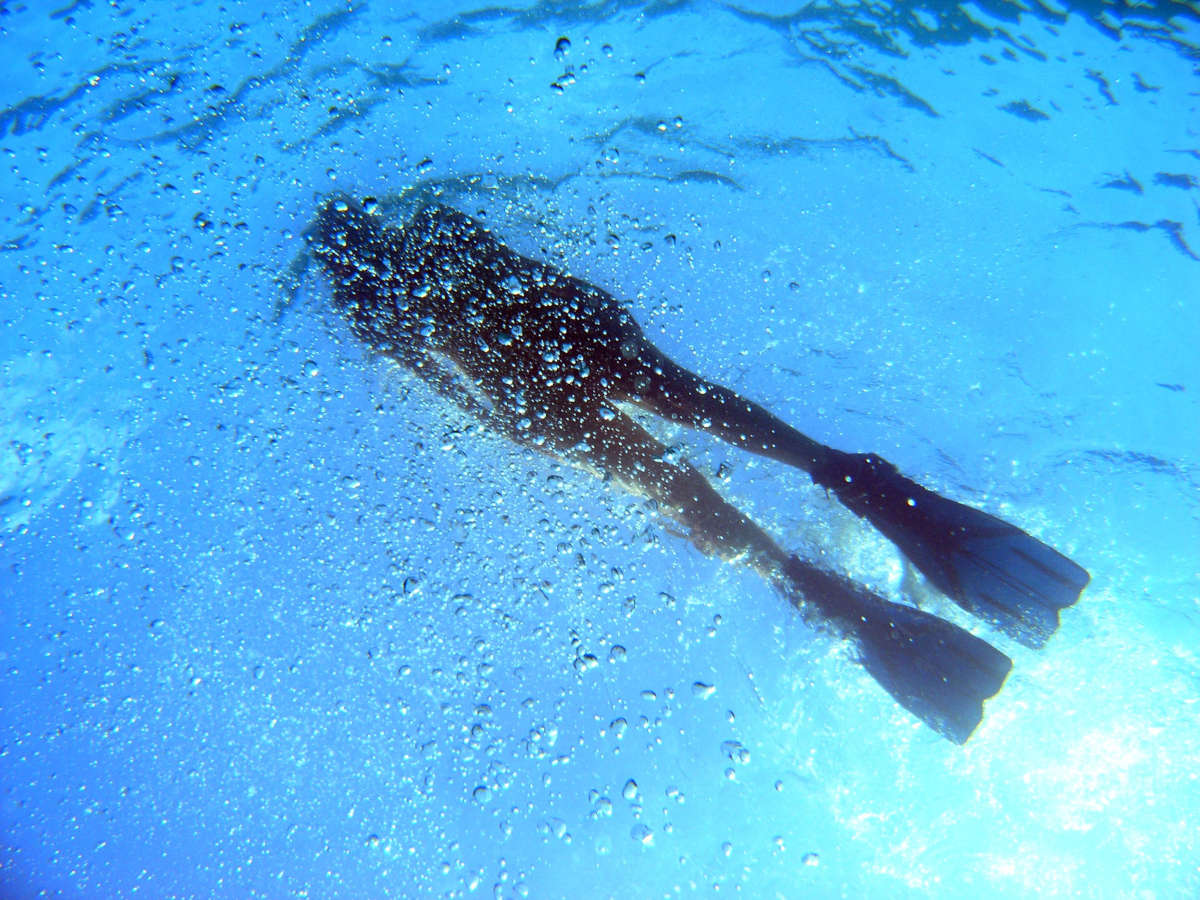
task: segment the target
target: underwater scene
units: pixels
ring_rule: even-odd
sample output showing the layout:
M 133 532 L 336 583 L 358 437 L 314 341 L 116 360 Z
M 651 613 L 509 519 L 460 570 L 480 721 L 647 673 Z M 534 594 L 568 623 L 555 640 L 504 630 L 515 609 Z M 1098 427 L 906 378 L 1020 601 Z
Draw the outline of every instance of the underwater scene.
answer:
M 0 0 L 0 851 L 0 898 L 650 898 L 703 895 L 761 898 L 1196 898 L 1200 892 L 1200 9 L 1195 2 L 862 0 L 465 0 L 461 2 Z

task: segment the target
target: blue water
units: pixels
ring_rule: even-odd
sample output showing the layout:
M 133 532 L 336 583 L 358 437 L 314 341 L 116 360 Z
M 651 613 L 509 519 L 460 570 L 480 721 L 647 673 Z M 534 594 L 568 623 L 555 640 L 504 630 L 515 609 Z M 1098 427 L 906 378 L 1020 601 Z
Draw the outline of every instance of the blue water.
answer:
M 1200 896 L 1200 659 L 1200 101 L 1200 26 L 1194 6 L 1049 3 L 544 2 L 536 6 L 312 2 L 112 2 L 0 2 L 0 671 L 0 896 L 26 897 L 657 897 L 698 894 L 819 898 L 1182 898 Z M 755 398 L 815 437 L 849 450 L 877 450 L 936 490 L 1006 517 L 1078 559 L 1094 580 L 1046 649 L 1035 653 L 983 629 L 1017 666 L 967 746 L 948 744 L 894 703 L 832 638 L 814 633 L 754 574 L 700 556 L 632 496 L 477 430 L 419 383 L 365 355 L 329 308 L 329 285 L 293 266 L 318 199 L 339 188 L 403 203 L 422 190 L 485 220 L 510 245 L 593 281 L 626 300 L 653 339 L 682 362 Z M 666 432 L 725 493 L 780 538 L 885 593 L 971 626 L 967 617 L 910 577 L 895 550 L 798 474 L 685 433 Z

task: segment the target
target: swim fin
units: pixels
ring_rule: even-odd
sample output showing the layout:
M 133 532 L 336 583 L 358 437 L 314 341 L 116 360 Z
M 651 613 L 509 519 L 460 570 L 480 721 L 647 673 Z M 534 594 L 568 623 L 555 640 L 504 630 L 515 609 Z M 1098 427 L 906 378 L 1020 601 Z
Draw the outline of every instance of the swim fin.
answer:
M 792 558 L 785 570 L 787 582 L 798 590 L 802 598 L 842 634 L 856 642 L 861 664 L 895 700 L 945 738 L 962 745 L 983 719 L 983 702 L 1000 690 L 1012 666 L 1011 659 L 984 641 L 957 626 L 915 608 L 888 602 L 849 580 Z
M 1040 648 L 1059 626 L 1058 611 L 1074 604 L 1090 579 L 1089 572 L 1020 529 L 986 513 L 941 497 L 901 475 L 892 464 L 875 455 L 849 454 L 832 450 L 814 475 L 814 482 L 833 491 L 842 503 L 886 535 L 932 583 L 964 609 L 1029 647 Z

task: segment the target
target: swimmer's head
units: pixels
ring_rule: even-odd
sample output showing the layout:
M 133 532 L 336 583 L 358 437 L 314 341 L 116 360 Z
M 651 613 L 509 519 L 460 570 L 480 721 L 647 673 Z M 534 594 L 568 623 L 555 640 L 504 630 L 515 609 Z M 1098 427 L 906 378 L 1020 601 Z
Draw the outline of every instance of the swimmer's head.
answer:
M 371 198 L 361 201 L 344 194 L 337 194 L 326 199 L 319 208 L 315 222 L 304 234 L 313 253 L 335 278 L 343 279 L 351 277 L 365 266 L 372 265 L 378 253 L 382 236 L 382 221 L 373 211 L 377 204 Z

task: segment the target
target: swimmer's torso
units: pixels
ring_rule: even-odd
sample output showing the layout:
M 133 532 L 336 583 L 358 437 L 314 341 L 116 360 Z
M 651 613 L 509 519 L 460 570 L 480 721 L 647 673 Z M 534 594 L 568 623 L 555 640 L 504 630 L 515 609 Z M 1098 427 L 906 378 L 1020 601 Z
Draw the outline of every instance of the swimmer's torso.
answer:
M 349 316 L 356 335 L 380 351 L 415 367 L 420 354 L 446 358 L 505 417 L 530 417 L 533 423 L 591 416 L 609 396 L 628 396 L 637 364 L 634 359 L 645 340 L 633 319 L 605 292 L 505 248 L 473 220 L 455 210 L 433 205 L 424 207 L 403 230 L 382 225 L 353 206 L 343 211 L 345 218 L 317 223 L 327 231 L 318 253 L 335 276 L 335 301 Z

